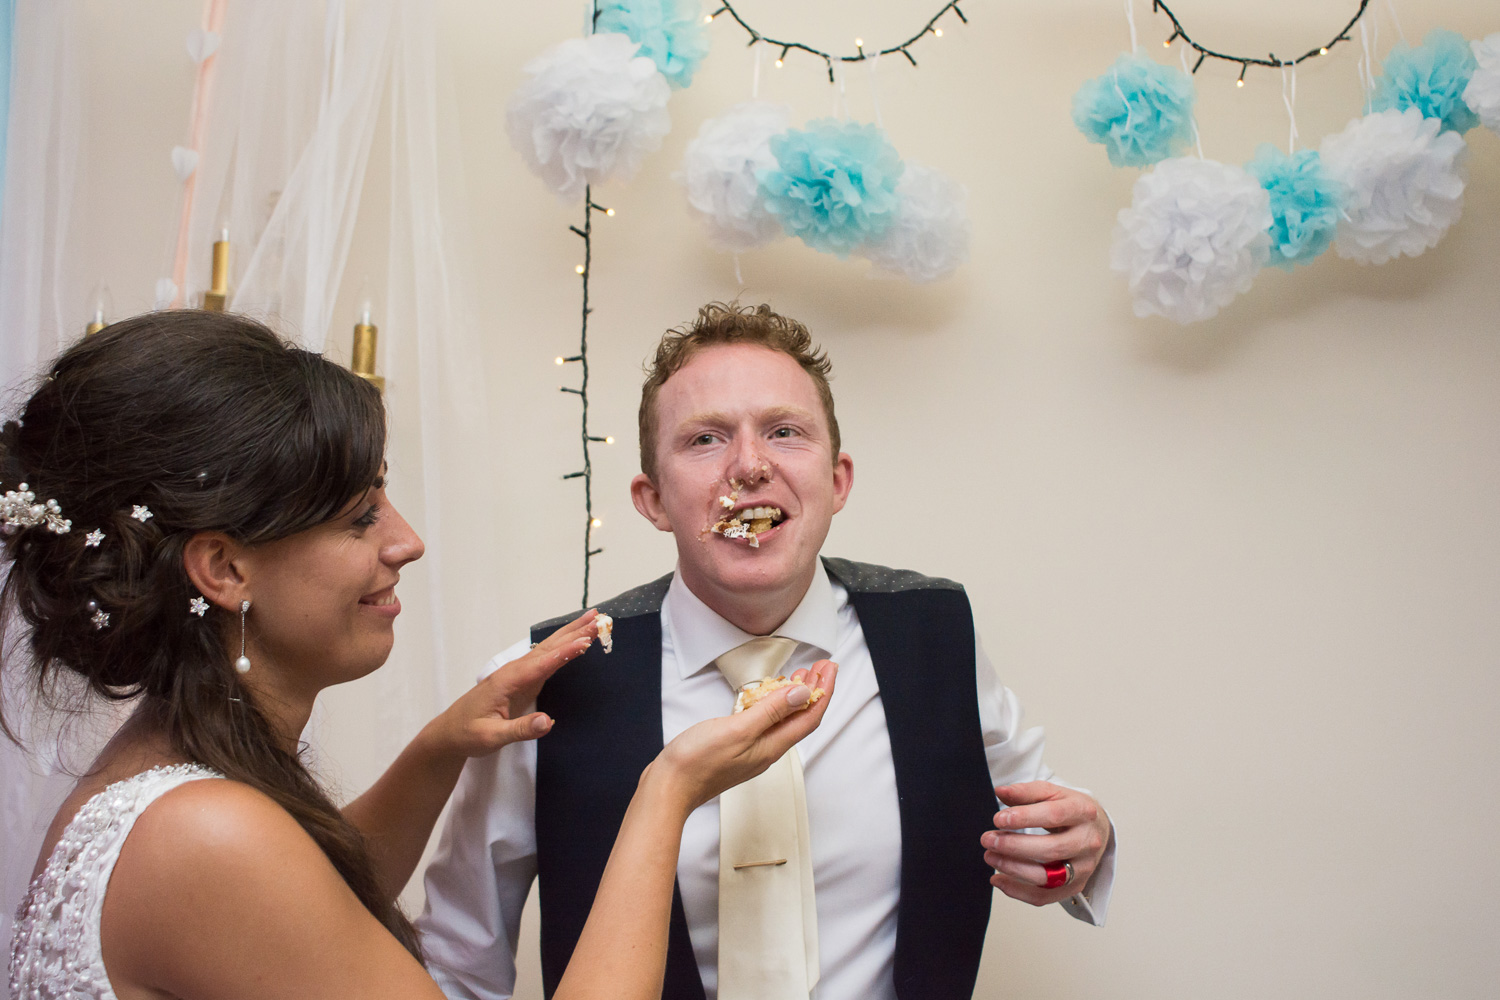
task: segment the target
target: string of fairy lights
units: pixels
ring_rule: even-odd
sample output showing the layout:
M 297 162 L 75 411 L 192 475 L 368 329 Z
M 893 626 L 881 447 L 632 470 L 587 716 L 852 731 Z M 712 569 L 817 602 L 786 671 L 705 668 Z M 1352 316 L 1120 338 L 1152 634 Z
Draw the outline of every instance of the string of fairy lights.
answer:
M 956 0 L 944 4 L 917 33 L 903 42 L 875 52 L 866 52 L 862 38 L 855 38 L 856 55 L 836 55 L 801 42 L 776 38 L 762 33 L 750 25 L 728 0 L 720 0 L 720 6 L 714 13 L 705 15 L 705 22 L 712 23 L 721 15 L 728 14 L 750 37 L 749 46 L 764 44 L 781 50 L 775 62 L 777 68 L 782 67 L 787 56 L 793 51 L 800 51 L 824 60 L 830 83 L 835 82 L 834 63 L 854 63 L 898 53 L 903 56 L 915 67 L 918 63 L 909 49 L 929 35 L 941 39 L 944 30 L 937 23 L 951 11 L 960 21 L 966 24 L 967 19 Z
M 581 374 L 579 386 L 560 386 L 560 392 L 578 395 L 581 406 L 581 427 L 582 469 L 564 474 L 563 480 L 583 479 L 585 518 L 583 542 L 583 573 L 581 606 L 586 609 L 589 605 L 589 588 L 591 560 L 605 550 L 593 545 L 592 532 L 602 524 L 592 510 L 592 480 L 591 443 L 614 444 L 614 437 L 594 435 L 589 427 L 589 399 L 588 322 L 592 309 L 589 296 L 589 285 L 592 263 L 592 221 L 596 212 L 612 218 L 615 212 L 596 203 L 592 198 L 590 187 L 585 187 L 585 212 L 583 228 L 570 224 L 569 230 L 583 240 L 584 260 L 574 268 L 581 280 L 582 301 L 580 338 L 578 352 L 571 356 L 559 356 L 554 359 L 556 365 L 579 364 Z
M 1243 87 L 1247 69 L 1253 65 L 1274 68 L 1291 68 L 1308 60 L 1327 55 L 1337 44 L 1353 41 L 1350 33 L 1367 11 L 1371 0 L 1360 0 L 1357 11 L 1346 25 L 1328 42 L 1291 59 L 1283 59 L 1271 52 L 1266 57 L 1233 55 L 1211 49 L 1201 44 L 1190 35 L 1180 19 L 1163 0 L 1153 0 L 1153 13 L 1163 13 L 1171 22 L 1174 32 L 1162 44 L 1168 49 L 1179 39 L 1199 54 L 1191 69 L 1195 75 L 1207 59 L 1212 59 L 1240 65 L 1240 73 L 1235 85 Z

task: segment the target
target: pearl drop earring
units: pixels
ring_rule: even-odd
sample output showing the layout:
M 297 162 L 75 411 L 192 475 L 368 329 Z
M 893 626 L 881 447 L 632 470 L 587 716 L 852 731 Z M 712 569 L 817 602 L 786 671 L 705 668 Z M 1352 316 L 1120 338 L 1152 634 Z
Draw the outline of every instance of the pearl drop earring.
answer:
M 242 626 L 241 643 L 241 653 L 234 665 L 235 670 L 242 675 L 248 673 L 251 668 L 251 662 L 246 653 L 246 615 L 252 603 L 248 600 L 241 600 L 241 622 Z

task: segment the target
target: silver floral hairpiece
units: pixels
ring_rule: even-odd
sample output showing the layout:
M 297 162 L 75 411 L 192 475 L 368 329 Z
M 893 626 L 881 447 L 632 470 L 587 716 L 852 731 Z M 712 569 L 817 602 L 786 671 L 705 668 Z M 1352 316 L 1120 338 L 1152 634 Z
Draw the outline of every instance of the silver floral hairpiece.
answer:
M 27 483 L 21 483 L 18 490 L 6 491 L 0 499 L 0 523 L 11 533 L 19 529 L 43 525 L 54 534 L 68 534 L 71 530 L 71 521 L 62 517 L 62 512 L 56 500 L 49 499 L 41 503 L 36 503 L 36 496 Z

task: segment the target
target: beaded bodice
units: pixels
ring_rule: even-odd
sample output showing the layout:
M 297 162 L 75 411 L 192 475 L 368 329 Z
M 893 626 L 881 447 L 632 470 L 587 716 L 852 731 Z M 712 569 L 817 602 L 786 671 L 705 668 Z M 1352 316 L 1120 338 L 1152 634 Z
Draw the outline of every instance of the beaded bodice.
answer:
M 141 813 L 162 794 L 188 781 L 221 777 L 217 772 L 195 763 L 157 767 L 106 787 L 83 805 L 61 835 L 43 869 L 30 886 L 16 916 L 9 968 L 9 987 L 12 1000 L 42 1000 L 65 997 L 69 1000 L 116 1000 L 103 963 L 100 930 L 102 908 L 109 879 L 128 834 Z

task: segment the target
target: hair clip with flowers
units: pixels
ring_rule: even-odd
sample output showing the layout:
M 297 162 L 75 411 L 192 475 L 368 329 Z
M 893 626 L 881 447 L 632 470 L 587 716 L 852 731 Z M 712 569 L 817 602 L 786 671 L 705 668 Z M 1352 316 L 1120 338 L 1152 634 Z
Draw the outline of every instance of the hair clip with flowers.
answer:
M 41 503 L 36 503 L 36 496 L 27 483 L 21 483 L 18 490 L 7 491 L 0 498 L 0 525 L 7 534 L 12 534 L 21 529 L 41 525 L 54 534 L 68 534 L 71 530 L 71 521 L 62 517 L 62 512 L 56 500 L 49 499 Z

